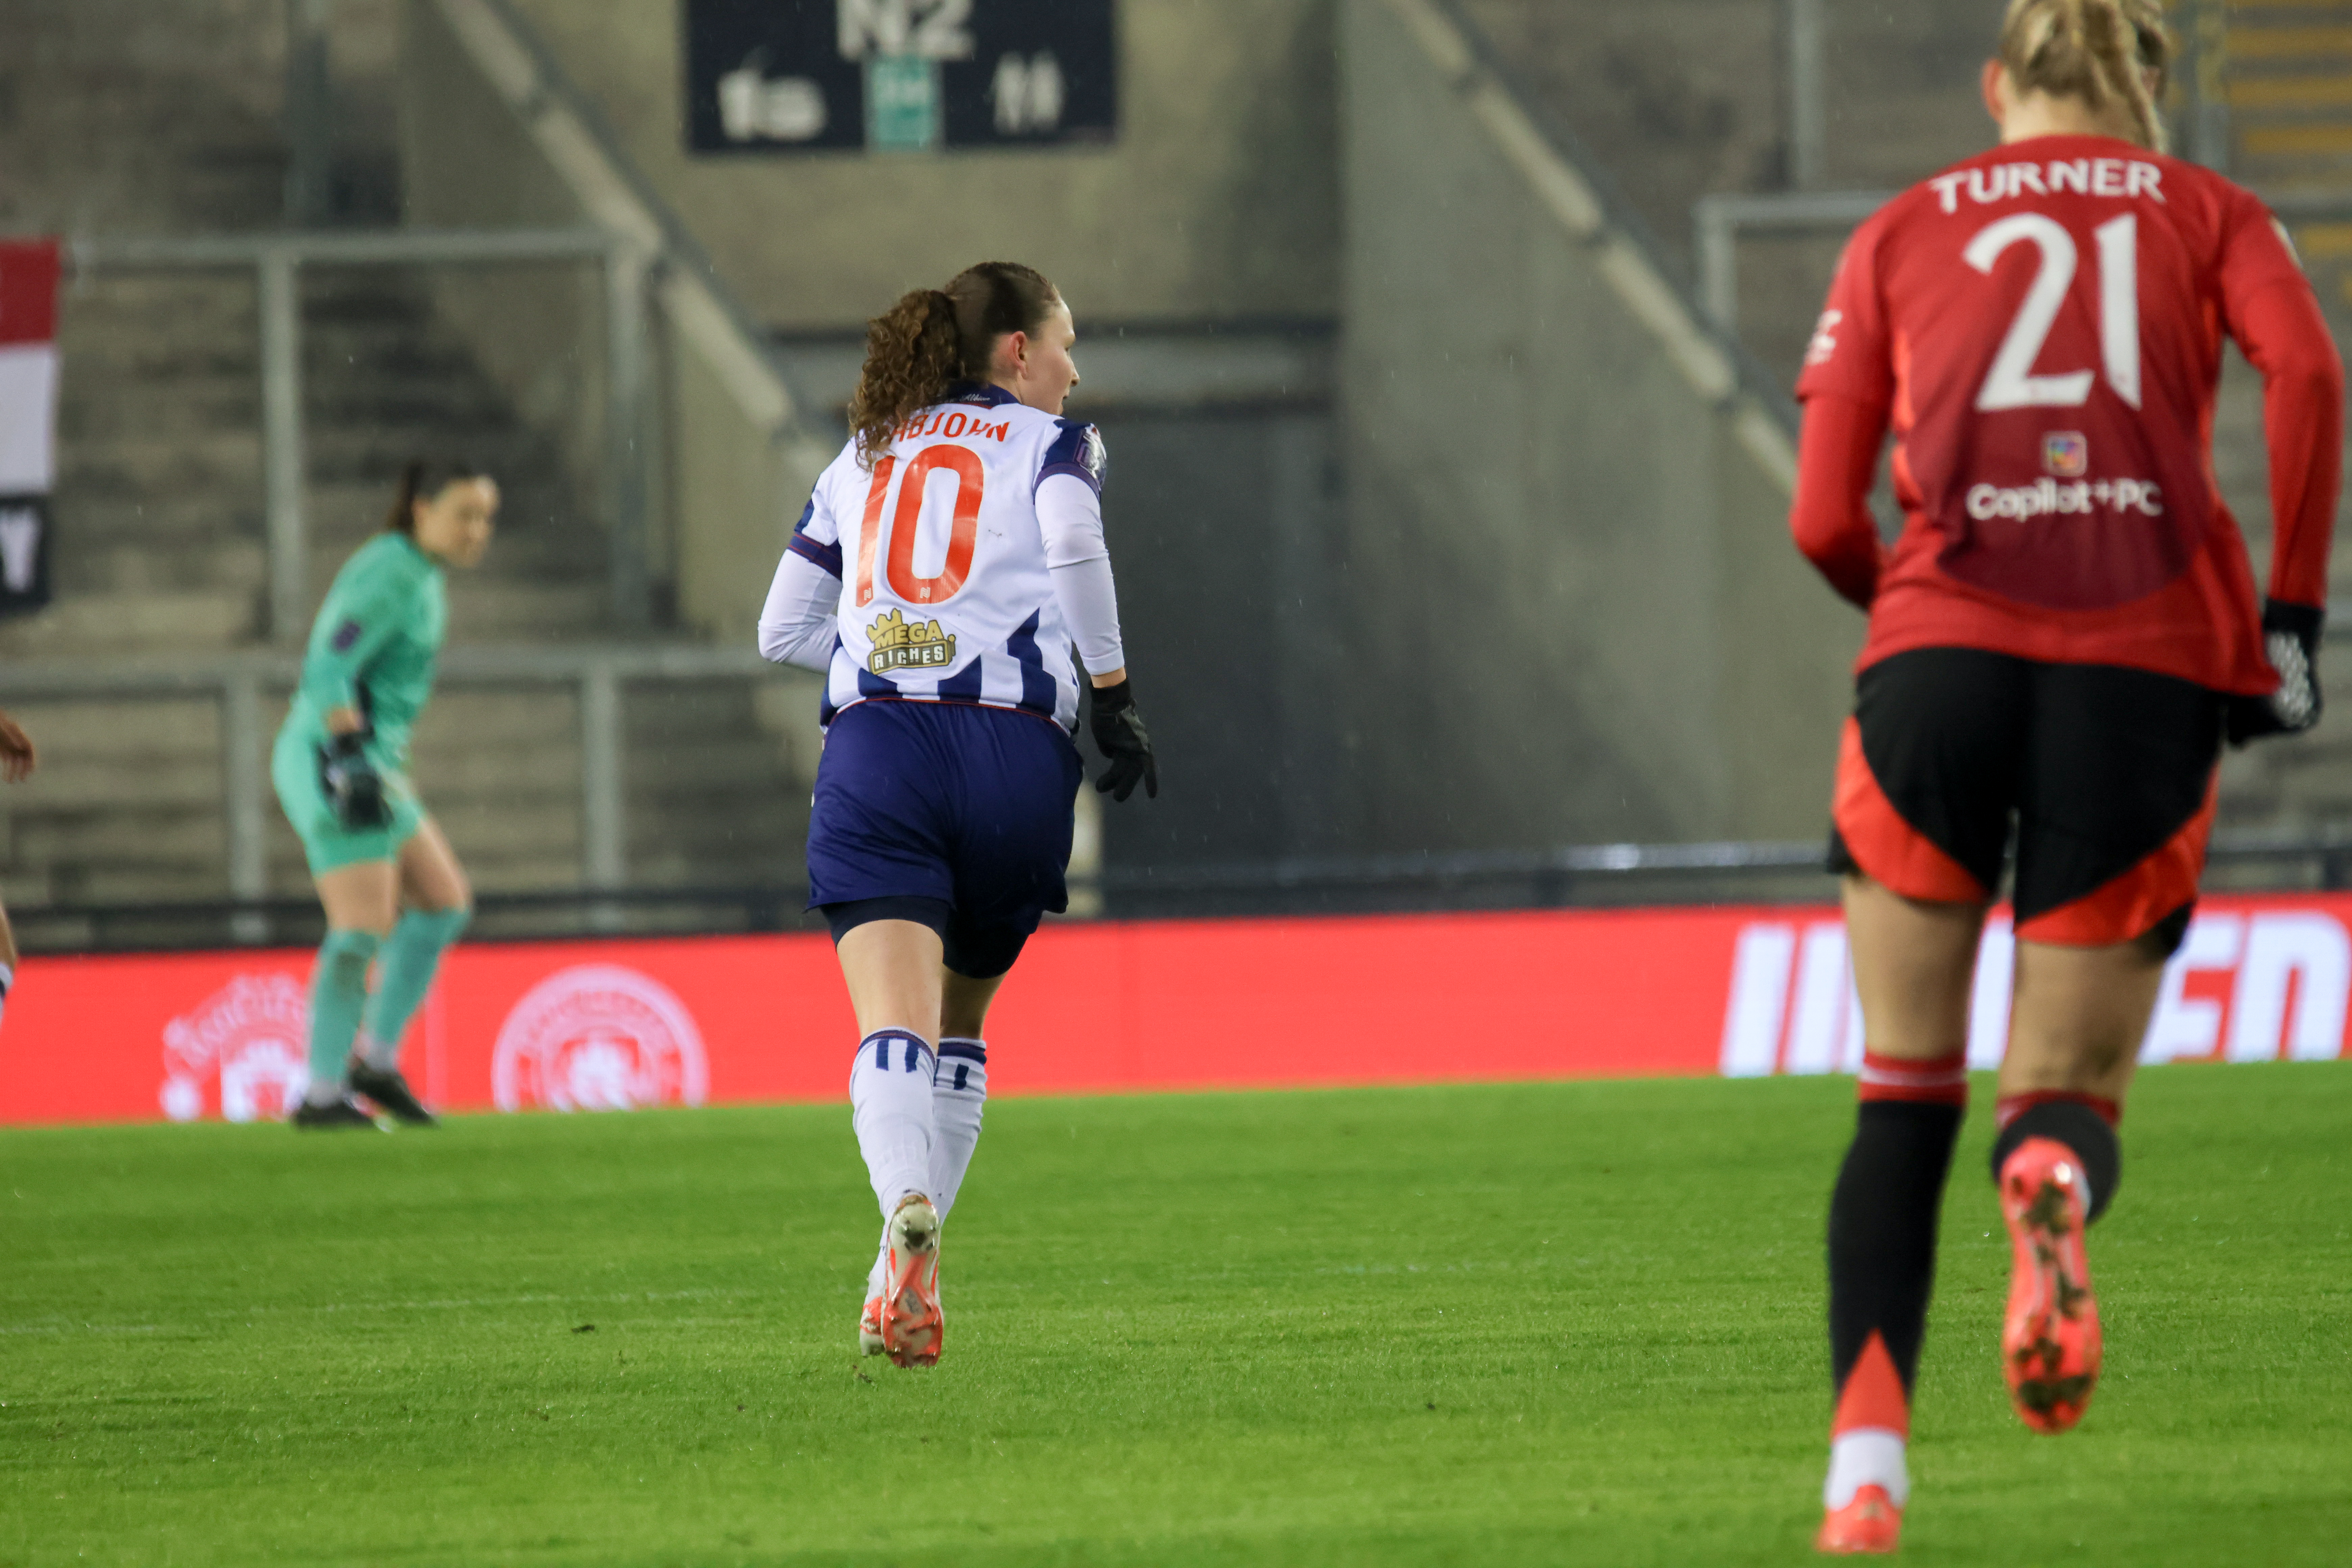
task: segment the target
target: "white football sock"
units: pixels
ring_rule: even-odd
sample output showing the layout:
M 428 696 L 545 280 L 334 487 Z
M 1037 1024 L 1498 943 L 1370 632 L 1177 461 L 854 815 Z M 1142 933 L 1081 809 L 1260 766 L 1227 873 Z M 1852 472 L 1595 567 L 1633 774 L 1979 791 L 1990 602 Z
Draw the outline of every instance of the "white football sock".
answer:
M 1899 1509 L 1907 1503 L 1908 1487 L 1905 1437 L 1885 1427 L 1861 1427 L 1841 1434 L 1832 1439 L 1831 1464 L 1824 1488 L 1824 1506 L 1832 1510 L 1847 1506 L 1864 1485 L 1876 1484 L 1885 1489 L 1891 1501 Z
M 388 1046 L 377 1040 L 362 1026 L 355 1037 L 352 1056 L 377 1070 L 387 1072 L 397 1072 L 400 1053 L 397 1042 Z
M 935 1136 L 931 1155 L 929 1195 L 941 1220 L 945 1220 L 966 1175 L 981 1131 L 986 1091 L 986 1047 L 982 1040 L 965 1037 L 943 1037 L 933 1089 Z
M 907 1194 L 929 1195 L 934 1133 L 932 1084 L 938 1060 L 933 1047 L 908 1030 L 894 1028 L 877 1031 L 860 1041 L 850 1080 L 853 1126 L 886 1222 Z

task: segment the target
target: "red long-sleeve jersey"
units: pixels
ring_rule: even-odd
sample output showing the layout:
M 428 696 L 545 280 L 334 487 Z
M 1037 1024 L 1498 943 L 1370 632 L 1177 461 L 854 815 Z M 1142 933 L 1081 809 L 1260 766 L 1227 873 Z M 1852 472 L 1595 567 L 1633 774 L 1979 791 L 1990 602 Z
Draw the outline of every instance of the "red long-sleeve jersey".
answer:
M 2250 696 L 2273 689 L 2246 550 L 2211 472 L 2210 438 L 2224 334 L 2238 342 L 2264 379 L 2273 524 L 2271 597 L 2322 606 L 2341 465 L 2342 363 L 2283 229 L 2253 195 L 2207 170 L 2105 137 L 2053 136 L 2008 144 L 1963 162 L 1900 195 L 1857 230 L 1846 248 L 1797 388 L 1806 410 L 1792 527 L 1801 547 L 1842 594 L 1871 610 L 1861 667 L 1911 647 L 1961 645 L 2045 661 L 2126 665 Z M 1906 525 L 1893 549 L 1883 551 L 1864 500 L 1889 423 L 1896 437 L 1892 472 Z

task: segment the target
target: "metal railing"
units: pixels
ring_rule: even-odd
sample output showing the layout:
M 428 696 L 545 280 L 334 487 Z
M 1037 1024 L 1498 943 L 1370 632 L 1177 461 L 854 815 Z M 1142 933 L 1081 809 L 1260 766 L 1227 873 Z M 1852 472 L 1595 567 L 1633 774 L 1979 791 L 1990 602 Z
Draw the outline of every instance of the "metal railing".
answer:
M 258 652 L 83 661 L 24 661 L 0 667 L 0 704 L 43 699 L 119 700 L 210 696 L 220 705 L 221 791 L 231 903 L 261 906 L 268 902 L 267 825 L 276 804 L 267 773 L 270 736 L 265 730 L 263 695 L 293 690 L 299 679 L 300 659 L 289 652 Z M 457 646 L 444 651 L 438 668 L 443 686 L 569 686 L 576 691 L 580 723 L 583 885 L 595 893 L 624 889 L 629 877 L 621 712 L 621 687 L 627 681 L 785 678 L 786 672 L 750 651 L 696 645 L 614 644 L 581 646 Z
M 646 540 L 650 479 L 646 470 L 650 444 L 646 324 L 649 255 L 621 233 L 583 227 L 557 229 L 288 232 L 180 237 L 78 239 L 68 250 L 77 275 L 194 270 L 244 270 L 254 274 L 257 294 L 268 630 L 273 641 L 290 647 L 305 636 L 310 606 L 305 486 L 308 463 L 303 425 L 301 273 L 305 268 L 405 266 L 453 267 L 592 260 L 603 268 L 605 394 L 603 483 L 614 613 L 623 626 L 643 626 L 649 617 L 650 584 Z
M 1850 232 L 1893 198 L 1895 193 L 1874 191 L 1744 194 L 1702 195 L 1693 205 L 1694 240 L 1702 306 L 1717 328 L 1727 334 L 1738 331 L 1738 247 L 1742 234 L 1754 231 L 1785 234 L 1840 234 Z M 2334 193 L 2289 191 L 2265 198 L 2274 216 L 2289 225 L 2352 222 L 2352 196 Z
M 1539 850 L 1298 858 L 1169 867 L 1123 867 L 1070 879 L 1074 908 L 1097 907 L 1111 918 L 1287 916 L 1723 904 L 1824 903 L 1836 897 L 1821 841 L 1570 846 Z M 804 912 L 804 882 L 483 893 L 477 900 L 476 935 L 491 938 L 815 930 L 822 922 Z M 10 911 L 26 952 L 186 949 L 268 941 L 298 944 L 317 940 L 322 919 L 313 900 L 251 898 L 128 905 L 38 906 Z M 2315 833 L 2226 835 L 2210 845 L 2207 882 L 2211 890 L 2293 889 L 2339 891 L 2352 887 L 2352 828 Z
M 1843 233 L 1856 226 L 1892 197 L 1892 193 L 1863 191 L 1747 195 L 1715 195 L 1700 197 L 1692 207 L 1701 304 L 1719 330 L 1735 334 L 1738 327 L 1738 242 L 1743 230 L 1767 230 L 1782 233 Z

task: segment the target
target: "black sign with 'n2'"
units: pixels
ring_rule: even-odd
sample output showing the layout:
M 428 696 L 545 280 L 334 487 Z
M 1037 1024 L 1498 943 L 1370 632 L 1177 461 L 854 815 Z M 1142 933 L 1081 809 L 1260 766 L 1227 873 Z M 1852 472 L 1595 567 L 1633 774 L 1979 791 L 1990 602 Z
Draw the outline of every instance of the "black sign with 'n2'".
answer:
M 858 150 L 909 152 L 1108 142 L 1117 133 L 1118 69 L 1114 0 L 683 0 L 687 142 L 699 154 L 767 154 Z

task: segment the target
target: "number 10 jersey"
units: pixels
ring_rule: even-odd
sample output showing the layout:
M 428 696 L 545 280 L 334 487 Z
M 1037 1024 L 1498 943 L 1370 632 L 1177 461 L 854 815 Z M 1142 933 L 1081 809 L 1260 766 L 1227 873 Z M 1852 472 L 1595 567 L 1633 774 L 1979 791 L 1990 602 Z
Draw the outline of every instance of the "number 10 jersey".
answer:
M 2257 197 L 2209 171 L 2107 137 L 2047 136 L 2001 146 L 1958 163 L 1895 198 L 1850 240 L 1798 384 L 1801 399 L 1834 394 L 1887 412 L 1896 438 L 1892 474 L 1906 526 L 1881 572 L 1863 665 L 1916 647 L 1963 645 L 2050 662 L 2128 665 L 2221 689 L 2260 693 L 2272 688 L 2244 544 L 2211 477 L 2210 434 L 2225 332 L 2265 363 L 2248 310 L 2270 289 L 2310 290 L 2282 230 Z M 2324 600 L 2325 530 L 2309 593 Z
M 1026 406 L 995 386 L 963 386 L 953 398 L 911 416 L 868 468 L 859 462 L 854 439 L 822 474 L 788 548 L 832 573 L 842 584 L 823 722 L 854 703 L 879 699 L 956 702 L 1032 712 L 1074 729 L 1078 703 L 1071 641 L 1051 577 L 1034 498 L 1046 479 L 1066 475 L 1098 492 L 1106 459 L 1097 429 Z

